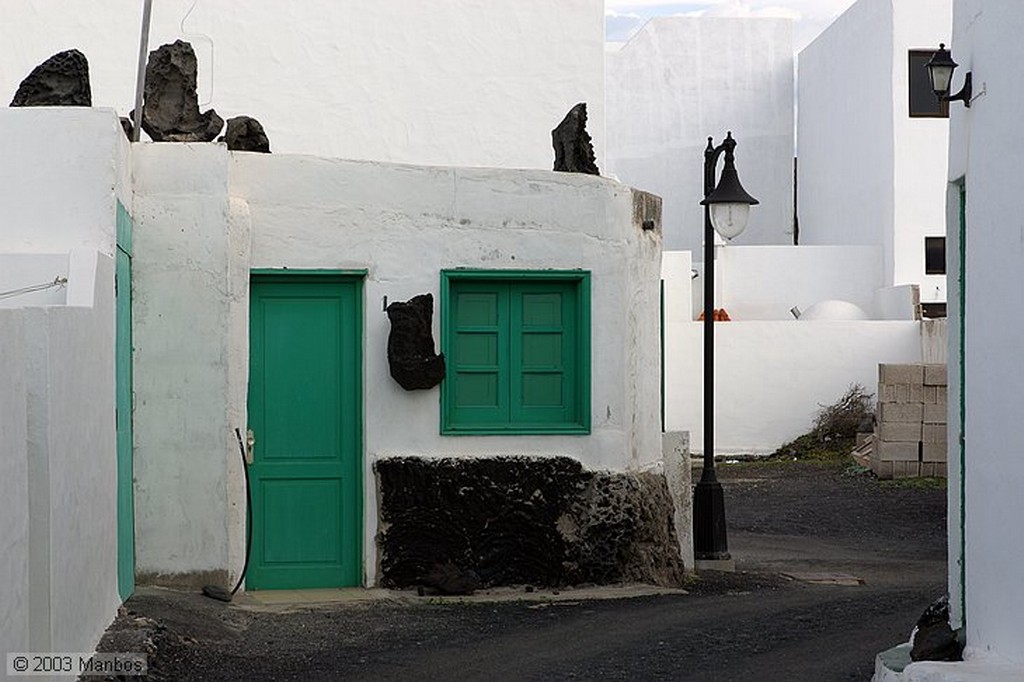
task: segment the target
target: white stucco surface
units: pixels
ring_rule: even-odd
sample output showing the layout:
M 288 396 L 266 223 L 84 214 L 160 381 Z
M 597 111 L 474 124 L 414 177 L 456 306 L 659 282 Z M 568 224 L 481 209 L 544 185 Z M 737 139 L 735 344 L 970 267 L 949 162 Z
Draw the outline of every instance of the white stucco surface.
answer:
M 909 118 L 909 69 L 907 53 L 911 49 L 934 49 L 950 35 L 952 14 L 952 0 L 903 0 L 893 3 L 893 54 L 892 91 L 894 118 L 894 224 L 896 228 L 893 247 L 894 259 L 893 284 L 919 283 L 921 302 L 946 302 L 946 276 L 925 274 L 924 251 L 925 236 L 945 236 L 945 208 L 944 204 L 949 122 L 946 118 Z
M 285 3 L 269 0 L 249 0 L 241 10 L 235 2 L 164 0 L 153 4 L 150 49 L 180 38 L 192 42 L 199 62 L 199 97 L 203 109 L 212 107 L 224 118 L 248 114 L 263 122 L 274 151 L 425 164 L 550 168 L 553 160 L 550 132 L 576 102 L 586 101 L 600 166 L 604 158 L 603 3 L 599 0 L 449 0 L 439 3 L 399 0 L 365 3 L 313 0 Z M 56 52 L 75 47 L 89 58 L 94 105 L 113 107 L 123 116 L 133 107 L 142 4 L 134 0 L 107 0 L 102 3 L 69 3 L 64 0 L 4 0 L 0 24 L 0 96 L 6 104 L 30 70 Z
M 995 656 L 1020 666 L 1024 663 L 1024 591 L 1020 572 L 1024 561 L 1024 497 L 1024 462 L 1016 445 L 1024 440 L 1024 421 L 1020 417 L 1020 388 L 1024 383 L 1024 368 L 1018 358 L 1024 333 L 1024 299 L 1018 295 L 1024 259 L 1024 238 L 1019 213 L 1017 170 L 1024 159 L 1024 140 L 1018 132 L 1019 113 L 1024 107 L 1024 97 L 1014 60 L 1024 22 L 1018 3 L 955 0 L 952 56 L 960 65 L 953 80 L 958 85 L 967 71 L 973 72 L 975 98 L 970 109 L 955 103 L 951 112 L 949 181 L 966 185 L 966 244 L 955 238 L 950 255 L 950 302 L 959 301 L 957 281 L 961 248 L 966 257 L 964 310 L 955 305 L 950 320 L 950 443 L 957 443 L 961 390 L 966 419 L 964 431 L 965 465 L 961 473 L 958 458 L 951 453 L 951 480 L 964 476 L 964 500 L 957 495 L 959 486 L 950 485 L 950 520 L 951 594 L 959 602 L 960 504 L 965 504 L 967 652 L 982 657 Z M 950 236 L 959 235 L 958 189 L 953 185 L 947 225 Z M 959 359 L 963 355 L 965 378 L 962 388 L 959 381 Z M 961 314 L 966 328 L 966 342 L 959 344 Z
M 623 182 L 655 193 L 664 198 L 665 248 L 698 252 L 703 241 L 703 155 L 709 135 L 719 144 L 730 130 L 737 141 L 736 166 L 744 188 L 761 202 L 752 212 L 748 229 L 734 241 L 738 244 L 793 244 L 793 76 L 792 29 L 789 19 L 756 18 L 668 17 L 650 20 L 622 49 L 606 54 L 608 169 Z
M 108 109 L 66 108 L 0 108 L 0 177 L 4 178 L 0 186 L 0 240 L 6 253 L 66 253 L 78 247 L 112 254 L 115 242 L 115 204 L 118 197 L 130 206 L 123 189 L 122 161 L 127 155 L 128 143 L 113 113 Z M 0 26 L 7 26 L 6 15 Z
M 18 643 L 27 651 L 91 651 L 112 619 L 120 600 L 117 592 L 116 481 L 114 393 L 113 264 L 109 256 L 92 251 L 92 269 L 67 283 L 77 299 L 91 299 L 91 306 L 32 306 L 0 310 L 0 344 L 4 349 L 0 361 L 5 377 L 14 377 L 3 393 L 3 459 L 5 563 L 12 569 L 0 603 L 0 610 L 6 614 L 3 644 Z
M 805 311 L 819 301 L 833 299 L 846 300 L 871 312 L 875 292 L 882 282 L 880 251 L 879 247 L 793 246 L 729 246 L 717 248 L 716 271 L 716 307 L 724 307 L 734 321 L 769 320 L 794 320 L 790 309 L 796 306 Z M 703 279 L 699 277 L 692 281 L 695 288 L 703 292 Z M 702 297 L 696 311 L 698 315 L 703 307 Z
M 0 254 L 0 308 L 20 307 L 27 305 L 39 305 L 62 304 L 66 302 L 66 291 L 64 287 L 57 287 L 14 295 L 14 291 L 52 282 L 59 277 L 66 277 L 68 273 L 68 254 L 36 254 Z M 11 292 L 10 296 L 4 295 Z
M 136 552 L 137 570 L 142 576 L 222 570 L 228 566 L 226 466 L 238 457 L 233 428 L 245 429 L 244 421 L 229 418 L 227 344 L 231 330 L 228 326 L 228 204 L 227 187 L 228 153 L 223 145 L 179 144 L 144 145 L 133 150 L 134 201 L 133 318 L 135 404 Z
M 29 573 L 27 423 L 24 366 L 25 358 L 21 312 L 16 310 L 0 310 L 0 389 L 0 545 L 6 549 L 0 556 L 0 574 L 3 578 L 3 595 L 0 599 L 0 652 L 28 651 L 29 614 L 28 609 Z
M 660 231 L 641 231 L 631 189 L 607 179 L 551 172 L 414 167 L 286 155 L 231 154 L 219 145 L 143 145 L 135 149 L 136 388 L 139 566 L 141 572 L 168 575 L 218 570 L 238 559 L 245 539 L 238 457 L 232 431 L 242 418 L 248 377 L 248 272 L 256 268 L 367 270 L 364 286 L 364 537 L 366 581 L 375 582 L 377 505 L 372 461 L 381 456 L 569 455 L 593 469 L 632 470 L 660 462 L 658 302 Z M 439 297 L 440 269 L 461 267 L 493 269 L 584 269 L 592 271 L 592 433 L 584 436 L 440 436 L 438 390 L 406 392 L 390 379 L 385 352 L 390 327 L 381 305 L 429 292 Z M 439 338 L 440 318 L 435 314 L 435 338 Z
M 874 394 L 879 362 L 921 362 L 922 352 L 920 323 L 911 321 L 796 321 L 789 314 L 789 319 L 766 319 L 720 323 L 715 326 L 716 453 L 721 454 L 770 454 L 781 444 L 808 431 L 820 406 L 834 403 L 852 383 L 859 383 Z M 693 320 L 690 307 L 690 281 L 690 265 L 688 252 L 665 253 L 662 270 L 665 287 L 665 379 L 666 430 L 689 430 L 693 452 L 703 451 L 703 324 Z
M 118 606 L 114 365 L 114 250 L 117 198 L 130 205 L 125 163 L 129 148 L 113 112 L 105 109 L 0 109 L 0 178 L 0 244 L 0 291 L 51 281 L 58 275 L 68 277 L 67 287 L 4 299 L 0 304 L 0 371 L 5 378 L 2 438 L 4 448 L 14 449 L 2 457 L 4 558 L 11 571 L 0 596 L 4 651 L 16 650 L 7 638 L 29 651 L 90 651 L 114 616 Z
M 908 103 L 908 51 L 912 49 L 936 49 L 939 42 L 948 42 L 951 0 L 858 0 L 799 55 L 799 109 L 797 138 L 799 166 L 798 208 L 801 244 L 860 244 L 881 246 L 883 253 L 883 273 L 886 285 L 919 284 L 922 302 L 946 301 L 945 276 L 924 274 L 924 236 L 944 236 L 943 208 L 947 119 L 910 117 Z

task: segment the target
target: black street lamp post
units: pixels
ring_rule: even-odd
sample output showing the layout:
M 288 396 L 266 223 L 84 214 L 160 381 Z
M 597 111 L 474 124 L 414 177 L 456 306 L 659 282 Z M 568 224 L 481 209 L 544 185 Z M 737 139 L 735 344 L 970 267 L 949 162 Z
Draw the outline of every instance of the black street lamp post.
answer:
M 704 155 L 704 231 L 704 442 L 702 477 L 694 489 L 693 512 L 693 524 L 695 559 L 702 561 L 729 560 L 723 489 L 716 477 L 714 455 L 714 254 L 715 230 L 728 240 L 740 234 L 746 226 L 750 206 L 760 203 L 747 193 L 739 182 L 734 163 L 734 151 L 736 143 L 729 132 L 723 142 L 716 147 L 710 137 Z M 725 162 L 720 181 L 715 188 L 715 176 L 718 159 L 724 152 Z

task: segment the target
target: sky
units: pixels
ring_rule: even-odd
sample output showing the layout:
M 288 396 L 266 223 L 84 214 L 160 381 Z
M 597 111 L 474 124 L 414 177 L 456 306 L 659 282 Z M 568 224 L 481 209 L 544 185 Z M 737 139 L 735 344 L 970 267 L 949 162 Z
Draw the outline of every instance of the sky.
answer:
M 795 52 L 799 52 L 836 18 L 852 4 L 854 0 L 705 0 L 701 2 L 680 2 L 676 0 L 605 0 L 606 40 L 611 43 L 624 42 L 650 18 L 668 16 L 776 17 L 787 17 L 794 20 L 793 44 Z

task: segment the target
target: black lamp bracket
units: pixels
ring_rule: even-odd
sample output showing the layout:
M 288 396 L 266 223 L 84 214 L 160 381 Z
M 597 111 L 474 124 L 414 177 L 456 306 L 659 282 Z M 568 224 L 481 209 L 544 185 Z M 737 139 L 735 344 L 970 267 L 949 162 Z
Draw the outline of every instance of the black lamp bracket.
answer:
M 964 103 L 965 107 L 970 108 L 972 96 L 972 73 L 967 71 L 963 86 L 956 94 L 944 96 L 942 100 L 947 102 L 960 101 Z

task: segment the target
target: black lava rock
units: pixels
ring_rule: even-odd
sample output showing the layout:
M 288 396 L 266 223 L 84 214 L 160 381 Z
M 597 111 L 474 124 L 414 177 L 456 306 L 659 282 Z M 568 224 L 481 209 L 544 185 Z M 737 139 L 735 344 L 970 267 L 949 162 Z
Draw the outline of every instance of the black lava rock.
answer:
M 88 62 L 84 54 L 74 48 L 54 55 L 35 68 L 21 83 L 10 105 L 12 107 L 65 106 L 92 107 Z

